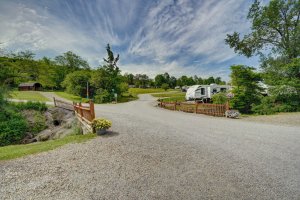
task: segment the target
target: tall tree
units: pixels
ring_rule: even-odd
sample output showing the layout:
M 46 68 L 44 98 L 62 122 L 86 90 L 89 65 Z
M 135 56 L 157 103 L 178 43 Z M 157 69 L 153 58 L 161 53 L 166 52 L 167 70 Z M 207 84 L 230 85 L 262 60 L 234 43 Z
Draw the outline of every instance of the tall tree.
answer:
M 118 68 L 117 63 L 119 60 L 119 56 L 118 54 L 115 58 L 114 54 L 111 49 L 109 43 L 106 47 L 107 54 L 107 58 L 103 59 L 105 63 L 92 73 L 91 82 L 92 86 L 94 86 L 95 90 L 95 101 L 100 103 L 101 102 L 105 102 L 112 101 L 114 98 L 114 93 L 121 94 L 121 89 L 120 85 L 122 81 L 119 66 Z
M 89 66 L 86 60 L 85 60 L 78 55 L 70 51 L 68 51 L 62 55 L 55 57 L 55 61 L 56 61 L 58 65 L 66 66 L 68 70 L 72 72 L 77 70 L 84 69 L 89 69 Z
M 262 6 L 259 0 L 255 0 L 250 9 L 248 14 L 248 18 L 252 24 L 252 32 L 246 35 L 245 34 L 241 40 L 239 33 L 235 32 L 231 35 L 227 35 L 226 43 L 238 53 L 250 57 L 257 53 L 263 55 L 263 52 L 267 47 L 271 48 L 272 52 L 291 58 L 297 58 L 300 54 L 300 0 L 271 0 L 268 5 Z

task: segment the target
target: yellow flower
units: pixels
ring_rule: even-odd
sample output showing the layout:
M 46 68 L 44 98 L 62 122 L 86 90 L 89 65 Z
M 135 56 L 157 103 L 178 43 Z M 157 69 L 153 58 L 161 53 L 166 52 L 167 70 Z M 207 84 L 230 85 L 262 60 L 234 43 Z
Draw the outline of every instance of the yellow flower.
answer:
M 112 122 L 106 119 L 94 119 L 92 123 L 93 128 L 98 129 L 107 129 L 111 127 L 112 126 Z

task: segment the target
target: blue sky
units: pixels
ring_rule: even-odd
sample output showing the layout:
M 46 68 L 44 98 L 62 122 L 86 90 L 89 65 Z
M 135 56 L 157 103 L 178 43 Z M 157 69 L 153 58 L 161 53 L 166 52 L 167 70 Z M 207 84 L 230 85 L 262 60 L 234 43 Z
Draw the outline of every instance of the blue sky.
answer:
M 230 72 L 229 67 L 234 64 L 244 64 L 258 67 L 258 58 L 249 59 L 234 53 L 224 42 L 226 34 L 235 31 L 246 33 L 250 31 L 250 25 L 246 18 L 249 7 L 253 1 L 249 0 L 144 0 L 24 0 L 0 0 L 0 37 L 1 47 L 9 51 L 32 50 L 39 58 L 43 56 L 53 57 L 70 50 L 78 54 L 88 61 L 93 68 L 102 63 L 102 58 L 106 56 L 105 48 L 106 44 L 110 43 L 114 52 L 120 54 L 119 66 L 123 72 L 138 73 L 146 73 L 151 77 L 158 73 L 167 72 L 174 76 L 189 75 L 197 75 L 202 77 L 215 76 L 220 76 L 227 80 Z

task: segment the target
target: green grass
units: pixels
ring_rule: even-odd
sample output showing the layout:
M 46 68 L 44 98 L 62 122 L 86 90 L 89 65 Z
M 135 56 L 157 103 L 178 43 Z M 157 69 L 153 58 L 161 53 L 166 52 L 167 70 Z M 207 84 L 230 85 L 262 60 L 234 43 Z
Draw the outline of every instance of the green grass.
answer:
M 137 96 L 138 94 L 142 94 L 157 93 L 168 92 L 173 91 L 177 91 L 173 89 L 168 89 L 166 92 L 164 89 L 158 88 L 151 88 L 147 89 L 141 88 L 131 88 L 128 90 L 128 94 L 129 93 L 133 96 Z
M 125 93 L 124 93 L 120 96 L 122 97 L 118 97 L 118 103 L 122 103 L 132 101 L 137 99 L 139 98 L 135 95 L 130 94 L 132 93 L 127 92 Z
M 144 94 L 153 93 L 164 92 L 164 90 L 160 88 L 151 88 L 147 89 L 143 88 L 130 88 L 128 91 L 129 93 L 133 95 Z
M 49 99 L 45 97 L 37 91 L 12 91 L 11 94 L 11 98 L 16 99 L 22 100 L 37 101 L 41 101 L 43 102 L 50 101 Z
M 152 94 L 152 96 L 160 98 L 162 98 L 162 101 L 168 102 L 177 101 L 185 101 L 185 92 L 180 92 L 176 91 L 178 92 L 167 92 L 155 94 Z
M 78 102 L 82 102 L 86 103 L 90 101 L 86 98 L 82 98 L 82 97 L 71 94 L 64 92 L 55 92 L 55 94 L 61 97 L 71 101 Z
M 28 144 L 16 145 L 12 145 L 1 147 L 0 148 L 0 160 L 8 160 L 28 155 L 42 152 L 52 150 L 59 147 L 69 143 L 77 143 L 84 142 L 96 136 L 95 134 L 88 134 L 84 135 L 73 135 L 67 136 L 63 138 L 55 140 L 51 140 L 43 142 L 39 142 Z
M 164 89 L 158 88 L 129 88 L 128 92 L 123 93 L 118 99 L 118 103 L 122 103 L 132 101 L 138 99 L 138 95 L 141 94 L 157 93 L 161 92 L 165 92 Z M 169 89 L 168 91 L 174 91 L 173 89 Z

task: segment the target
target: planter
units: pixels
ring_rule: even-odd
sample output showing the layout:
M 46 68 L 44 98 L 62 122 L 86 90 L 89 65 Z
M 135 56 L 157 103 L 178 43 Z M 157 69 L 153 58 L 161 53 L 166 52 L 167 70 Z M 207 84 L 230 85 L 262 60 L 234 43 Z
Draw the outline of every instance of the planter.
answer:
M 103 135 L 107 133 L 107 129 L 96 129 L 97 136 L 98 135 Z

